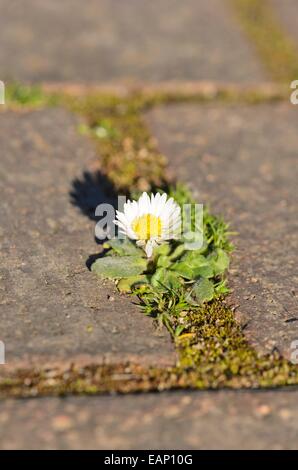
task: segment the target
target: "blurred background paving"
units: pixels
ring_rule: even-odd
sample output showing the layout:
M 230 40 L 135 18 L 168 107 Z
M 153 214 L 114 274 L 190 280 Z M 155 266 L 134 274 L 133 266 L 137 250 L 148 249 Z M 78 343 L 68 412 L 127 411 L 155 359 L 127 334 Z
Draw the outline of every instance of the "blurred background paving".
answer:
M 298 7 L 297 0 L 269 0 L 273 8 L 273 10 L 280 20 L 281 24 L 289 34 L 298 46 L 298 16 L 297 9 Z
M 242 33 L 227 4 L 222 0 L 160 0 L 156 3 L 149 0 L 89 0 L 83 3 L 79 0 L 0 0 L 1 27 L 0 32 L 0 79 L 28 80 L 37 82 L 42 81 L 100 82 L 110 80 L 144 80 L 149 81 L 172 80 L 194 80 L 209 79 L 221 81 L 254 82 L 266 79 L 265 71 L 255 55 L 252 47 Z
M 296 449 L 298 429 L 297 391 L 238 392 L 232 391 L 212 392 L 185 392 L 116 396 L 52 398 L 21 400 L 7 400 L 0 403 L 0 436 L 1 448 L 8 449 L 18 448 L 25 449 L 187 449 Z

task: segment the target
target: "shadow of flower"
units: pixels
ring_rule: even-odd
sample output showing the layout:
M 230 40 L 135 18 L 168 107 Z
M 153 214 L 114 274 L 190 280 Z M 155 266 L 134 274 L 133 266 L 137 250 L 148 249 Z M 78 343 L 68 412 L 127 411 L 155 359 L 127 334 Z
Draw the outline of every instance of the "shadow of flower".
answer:
M 70 199 L 71 204 L 79 208 L 82 213 L 94 222 L 98 221 L 100 217 L 95 215 L 96 208 L 101 204 L 111 204 L 115 209 L 117 206 L 117 193 L 113 185 L 108 178 L 99 172 L 92 173 L 85 170 L 81 178 L 77 178 L 71 182 Z M 104 240 L 95 238 L 95 240 L 100 246 L 100 251 L 94 254 L 91 254 L 86 261 L 86 265 L 89 270 L 94 261 L 103 255 L 103 246 Z

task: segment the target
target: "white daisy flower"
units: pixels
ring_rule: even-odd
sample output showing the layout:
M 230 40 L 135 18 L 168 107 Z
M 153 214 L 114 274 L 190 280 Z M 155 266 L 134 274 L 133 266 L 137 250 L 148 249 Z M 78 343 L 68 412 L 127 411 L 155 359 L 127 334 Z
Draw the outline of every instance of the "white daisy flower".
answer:
M 181 210 L 178 204 L 171 198 L 167 199 L 167 194 L 151 194 L 151 198 L 145 191 L 141 196 L 138 201 L 132 201 L 128 200 L 124 205 L 124 212 L 116 211 L 117 215 L 114 223 L 119 226 L 119 232 L 136 241 L 136 244 L 144 249 L 148 258 L 152 256 L 154 247 L 164 241 L 172 239 L 179 239 L 181 232 Z

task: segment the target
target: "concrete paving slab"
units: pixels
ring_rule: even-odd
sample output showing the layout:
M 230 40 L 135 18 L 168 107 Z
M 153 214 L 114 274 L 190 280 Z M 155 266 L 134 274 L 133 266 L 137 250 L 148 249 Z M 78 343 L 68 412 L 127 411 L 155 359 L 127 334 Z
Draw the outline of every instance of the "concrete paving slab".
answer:
M 1 320 L 0 339 L 5 343 L 6 365 L 0 367 L 0 374 L 5 374 L 8 369 L 31 365 L 44 366 L 48 363 L 58 362 L 67 368 L 70 363 L 122 362 L 128 360 L 138 363 L 169 364 L 176 363 L 174 349 L 168 334 L 155 330 L 151 319 L 144 316 L 129 297 L 119 295 L 111 283 L 100 282 L 86 267 L 89 256 L 100 252 L 94 238 L 95 221 L 91 219 L 97 204 L 109 201 L 111 196 L 103 180 L 98 180 L 88 171 L 98 159 L 91 141 L 78 133 L 79 119 L 62 109 L 48 109 L 36 111 L 13 112 L 9 111 L 0 113 L 0 129 L 1 151 L 0 184 L 1 201 L 0 212 L 1 229 L 0 234 L 0 275 L 1 279 L 0 296 Z

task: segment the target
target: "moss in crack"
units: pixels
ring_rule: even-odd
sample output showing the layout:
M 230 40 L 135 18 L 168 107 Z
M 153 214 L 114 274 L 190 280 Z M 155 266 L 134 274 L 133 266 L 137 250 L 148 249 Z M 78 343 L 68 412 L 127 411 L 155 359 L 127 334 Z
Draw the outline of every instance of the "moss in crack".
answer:
M 118 191 L 128 193 L 133 189 L 141 191 L 146 191 L 153 187 L 162 187 L 165 183 L 164 176 L 166 163 L 166 159 L 158 150 L 156 140 L 150 135 L 139 111 L 138 103 L 134 100 L 118 99 L 114 97 L 101 96 L 96 100 L 92 99 L 92 104 L 86 102 L 79 112 L 87 118 L 87 127 L 82 126 L 80 131 L 85 132 L 94 137 L 101 157 L 100 162 L 102 172 L 106 174 Z M 71 108 L 76 110 L 78 103 L 72 103 Z
M 11 106 L 16 106 L 30 108 L 38 108 L 48 106 L 53 106 L 59 103 L 59 95 L 45 93 L 40 86 L 36 85 L 21 84 L 17 82 L 13 82 L 8 84 L 5 88 L 5 99 L 6 105 Z
M 244 29 L 254 45 L 261 59 L 274 80 L 289 85 L 292 81 L 298 77 L 298 49 L 292 41 L 283 30 L 275 13 L 267 0 L 228 0 L 234 9 Z
M 210 305 L 200 313 L 196 311 L 188 318 L 191 323 L 191 331 L 180 337 L 177 343 L 177 347 L 180 352 L 180 363 L 175 367 L 163 368 L 126 363 L 106 365 L 98 365 L 92 364 L 84 367 L 74 366 L 64 370 L 46 369 L 25 369 L 13 372 L 10 376 L 0 379 L 0 397 L 64 396 L 70 394 L 78 395 L 85 394 L 92 395 L 102 393 L 128 393 L 186 389 L 220 389 L 224 388 L 239 389 L 273 388 L 298 384 L 298 375 L 297 368 L 275 354 L 260 357 L 247 345 L 238 326 L 235 322 L 232 312 L 221 303 L 217 302 Z
M 277 352 L 265 355 L 259 355 L 248 343 L 244 335 L 240 324 L 236 322 L 233 311 L 222 301 L 217 300 L 201 308 L 187 313 L 183 320 L 188 326 L 185 334 L 176 339 L 176 345 L 180 355 L 179 367 L 184 368 L 194 368 L 196 372 L 196 388 L 203 388 L 208 387 L 215 388 L 225 387 L 240 388 L 263 388 L 298 384 L 298 368 L 281 357 Z

